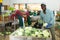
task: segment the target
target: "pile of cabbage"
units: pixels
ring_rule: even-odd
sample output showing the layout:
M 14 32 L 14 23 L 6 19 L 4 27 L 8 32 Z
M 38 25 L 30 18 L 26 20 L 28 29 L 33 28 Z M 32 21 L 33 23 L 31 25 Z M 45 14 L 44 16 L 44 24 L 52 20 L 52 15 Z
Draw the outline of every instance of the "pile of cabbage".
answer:
M 16 30 L 13 34 L 13 36 L 26 36 L 37 37 L 42 38 L 42 37 L 46 38 L 50 37 L 50 32 L 47 30 L 42 30 L 30 27 L 26 27 L 24 28 L 20 28 Z

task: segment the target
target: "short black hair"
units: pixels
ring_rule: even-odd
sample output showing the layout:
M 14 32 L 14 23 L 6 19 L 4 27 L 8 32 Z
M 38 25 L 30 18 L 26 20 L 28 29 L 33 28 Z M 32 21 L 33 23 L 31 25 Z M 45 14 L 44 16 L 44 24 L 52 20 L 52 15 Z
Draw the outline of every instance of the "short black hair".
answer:
M 46 6 L 46 4 L 41 4 L 42 7 L 42 5 Z

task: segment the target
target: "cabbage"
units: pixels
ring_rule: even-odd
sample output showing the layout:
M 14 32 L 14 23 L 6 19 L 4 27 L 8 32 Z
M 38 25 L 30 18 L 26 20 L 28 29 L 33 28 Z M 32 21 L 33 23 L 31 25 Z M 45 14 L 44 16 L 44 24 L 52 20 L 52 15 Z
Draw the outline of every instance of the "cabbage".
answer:
M 31 31 L 32 29 L 32 27 L 25 27 L 25 30 L 27 30 Z
M 0 36 L 4 36 L 5 35 L 1 32 L 0 31 Z
M 40 38 L 44 37 L 43 36 L 39 34 L 38 37 Z
M 19 32 L 23 32 L 25 31 L 21 28 L 20 27 Z
M 32 37 L 36 37 L 36 35 L 35 34 L 31 34 Z
M 44 30 L 43 33 L 44 37 L 49 37 L 50 33 L 46 30 Z
M 40 32 L 35 32 L 35 35 L 38 35 L 39 33 Z
M 50 33 L 46 30 L 42 30 L 30 27 L 25 27 L 25 29 L 21 28 L 20 28 L 12 35 L 17 36 L 26 36 L 37 37 L 41 37 L 39 38 L 43 37 L 46 38 L 50 36 Z
M 18 35 L 22 36 L 24 34 L 21 32 L 19 32 Z

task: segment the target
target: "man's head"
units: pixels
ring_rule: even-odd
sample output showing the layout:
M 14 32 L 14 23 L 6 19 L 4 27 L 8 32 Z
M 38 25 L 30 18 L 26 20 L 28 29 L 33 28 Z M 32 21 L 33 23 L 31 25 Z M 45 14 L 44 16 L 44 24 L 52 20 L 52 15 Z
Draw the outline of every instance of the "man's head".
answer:
M 42 3 L 41 6 L 42 10 L 46 10 L 46 4 Z

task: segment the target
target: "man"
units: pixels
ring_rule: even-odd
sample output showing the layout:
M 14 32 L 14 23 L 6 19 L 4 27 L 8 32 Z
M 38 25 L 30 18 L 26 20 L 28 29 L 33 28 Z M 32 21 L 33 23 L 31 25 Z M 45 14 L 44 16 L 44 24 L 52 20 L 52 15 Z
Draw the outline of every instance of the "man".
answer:
M 55 39 L 54 27 L 53 24 L 54 26 L 54 18 L 53 11 L 50 10 L 46 8 L 46 4 L 42 3 L 41 6 L 42 10 L 40 14 L 41 18 L 43 21 L 43 23 L 47 23 L 48 24 L 44 27 L 50 30 L 52 35 L 52 40 L 56 40 Z
M 19 10 L 15 10 L 15 12 L 13 12 L 12 16 L 11 14 L 11 19 L 14 20 L 14 17 L 19 20 L 19 26 L 22 27 L 23 27 L 23 25 L 22 16 L 23 16 L 21 11 Z
M 29 27 L 31 24 L 31 22 L 29 13 L 24 11 L 17 10 L 11 15 L 11 19 L 14 19 L 14 17 L 17 19 L 19 19 L 19 26 L 22 27 L 23 27 L 23 22 L 22 18 L 24 17 L 24 20 L 27 21 Z

